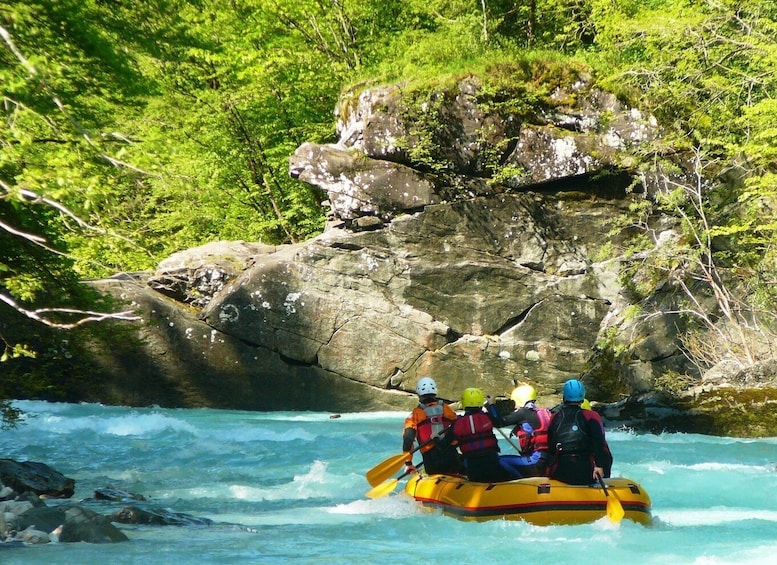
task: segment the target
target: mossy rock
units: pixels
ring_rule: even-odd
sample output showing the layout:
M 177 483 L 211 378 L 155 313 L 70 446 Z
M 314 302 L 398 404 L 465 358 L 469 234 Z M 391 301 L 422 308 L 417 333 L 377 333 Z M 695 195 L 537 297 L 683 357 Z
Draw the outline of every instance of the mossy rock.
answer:
M 695 432 L 719 436 L 744 437 L 769 437 L 777 435 L 777 388 L 755 388 L 739 389 L 732 386 L 705 391 L 678 401 L 674 407 L 687 411 L 686 417 L 696 423 Z

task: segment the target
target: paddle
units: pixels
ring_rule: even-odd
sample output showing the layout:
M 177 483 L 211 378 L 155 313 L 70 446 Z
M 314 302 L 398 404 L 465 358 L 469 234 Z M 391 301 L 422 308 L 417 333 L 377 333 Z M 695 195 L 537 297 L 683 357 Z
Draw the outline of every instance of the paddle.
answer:
M 515 444 L 506 433 L 500 429 L 502 428 L 496 428 L 499 432 L 508 442 L 515 449 L 518 454 L 521 454 L 521 450 L 519 446 Z
M 422 443 L 410 451 L 399 454 L 388 458 L 366 472 L 366 477 L 370 485 L 374 487 L 388 479 L 400 469 L 406 460 L 410 459 L 410 455 L 427 445 L 433 442 L 444 434 L 450 427 L 446 428 L 436 436 Z
M 378 485 L 366 493 L 366 498 L 376 499 L 387 495 L 394 491 L 401 479 L 413 473 L 413 470 L 406 470 L 403 474 L 396 478 L 393 478 Z M 415 467 L 418 471 L 423 465 L 423 461 Z
M 606 513 L 611 522 L 618 523 L 623 519 L 625 512 L 620 501 L 617 497 L 617 495 L 614 490 L 611 494 L 608 490 L 601 476 L 597 473 L 597 479 L 607 498 Z

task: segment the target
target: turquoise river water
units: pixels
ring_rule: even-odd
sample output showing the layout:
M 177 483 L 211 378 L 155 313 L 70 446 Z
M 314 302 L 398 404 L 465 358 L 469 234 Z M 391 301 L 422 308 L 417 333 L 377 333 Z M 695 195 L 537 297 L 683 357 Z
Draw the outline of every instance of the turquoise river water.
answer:
M 606 518 L 589 525 L 537 527 L 520 521 L 465 522 L 422 509 L 399 488 L 391 496 L 370 500 L 363 495 L 370 488 L 363 473 L 400 450 L 404 413 L 351 413 L 333 419 L 329 413 L 295 412 L 248 412 L 202 409 L 144 409 L 21 401 L 17 405 L 29 414 L 25 426 L 0 433 L 0 457 L 43 462 L 76 480 L 76 502 L 91 498 L 96 488 L 111 486 L 146 496 L 151 506 L 213 520 L 215 524 L 195 527 L 118 525 L 131 541 L 106 545 L 60 543 L 0 550 L 1 564 L 183 564 L 238 563 L 393 564 L 411 562 L 433 563 L 546 564 L 593 562 L 599 564 L 744 564 L 773 562 L 777 552 L 777 438 L 749 440 L 680 434 L 647 435 L 608 429 L 608 439 L 615 457 L 613 476 L 625 476 L 639 483 L 651 496 L 655 524 L 649 528 L 627 521 L 612 525 Z M 122 505 L 88 501 L 88 507 L 107 515 Z M 503 453 L 511 453 L 512 447 L 501 439 Z

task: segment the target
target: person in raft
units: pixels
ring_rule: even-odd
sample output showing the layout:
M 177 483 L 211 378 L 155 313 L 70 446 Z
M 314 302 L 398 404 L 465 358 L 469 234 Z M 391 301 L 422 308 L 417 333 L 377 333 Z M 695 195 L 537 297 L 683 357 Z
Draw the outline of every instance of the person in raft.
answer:
M 500 463 L 500 459 L 498 442 L 493 430 L 491 418 L 483 409 L 483 405 L 486 399 L 483 391 L 478 388 L 466 388 L 462 394 L 461 403 L 465 413 L 459 417 L 444 437 L 443 442 L 457 445 L 463 457 L 466 477 L 470 480 L 477 482 L 498 482 L 518 478 L 507 473 Z
M 551 457 L 548 473 L 549 477 L 569 484 L 586 485 L 597 482 L 599 477 L 604 477 L 604 467 L 611 467 L 612 457 L 606 445 L 604 431 L 593 411 L 582 409 L 581 404 L 585 398 L 585 387 L 581 381 L 571 378 L 563 385 L 562 396 L 563 402 L 559 410 L 553 414 L 548 431 L 548 440 Z
M 549 457 L 548 430 L 552 415 L 549 409 L 536 407 L 537 394 L 536 389 L 528 384 L 522 384 L 514 389 L 510 396 L 516 406 L 513 412 L 502 417 L 497 411 L 492 398 L 488 397 L 488 412 L 495 427 L 501 428 L 510 425 L 514 426 L 510 435 L 518 438 L 520 450 L 520 455 L 502 455 L 499 462 L 510 475 L 522 478 L 526 477 L 545 476 Z
M 431 377 L 423 377 L 417 382 L 416 391 L 419 398 L 419 403 L 405 420 L 403 432 L 403 444 L 402 449 L 405 453 L 412 451 L 414 440 L 420 445 L 439 436 L 457 420 L 457 413 L 441 399 L 437 398 L 437 384 Z M 427 474 L 459 474 L 463 471 L 459 455 L 455 447 L 449 444 L 441 444 L 437 441 L 432 441 L 420 449 L 421 454 Z M 405 463 L 407 471 L 414 472 L 415 468 L 411 456 Z

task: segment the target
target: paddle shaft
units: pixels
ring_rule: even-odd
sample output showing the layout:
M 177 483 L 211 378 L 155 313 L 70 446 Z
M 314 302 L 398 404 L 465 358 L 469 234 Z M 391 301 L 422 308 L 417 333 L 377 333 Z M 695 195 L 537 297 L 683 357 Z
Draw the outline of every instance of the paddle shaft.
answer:
M 609 497 L 609 493 L 607 488 L 602 477 L 602 476 L 597 473 L 596 476 L 598 481 L 600 485 L 603 490 L 606 497 Z
M 415 471 L 407 469 L 399 476 L 395 479 L 398 481 L 402 479 L 415 472 L 417 472 L 424 466 L 424 462 L 423 461 L 417 465 L 413 466 L 415 467 Z
M 499 432 L 518 453 L 521 454 L 521 450 L 519 446 L 515 444 L 506 433 L 500 429 L 502 428 L 496 428 Z

